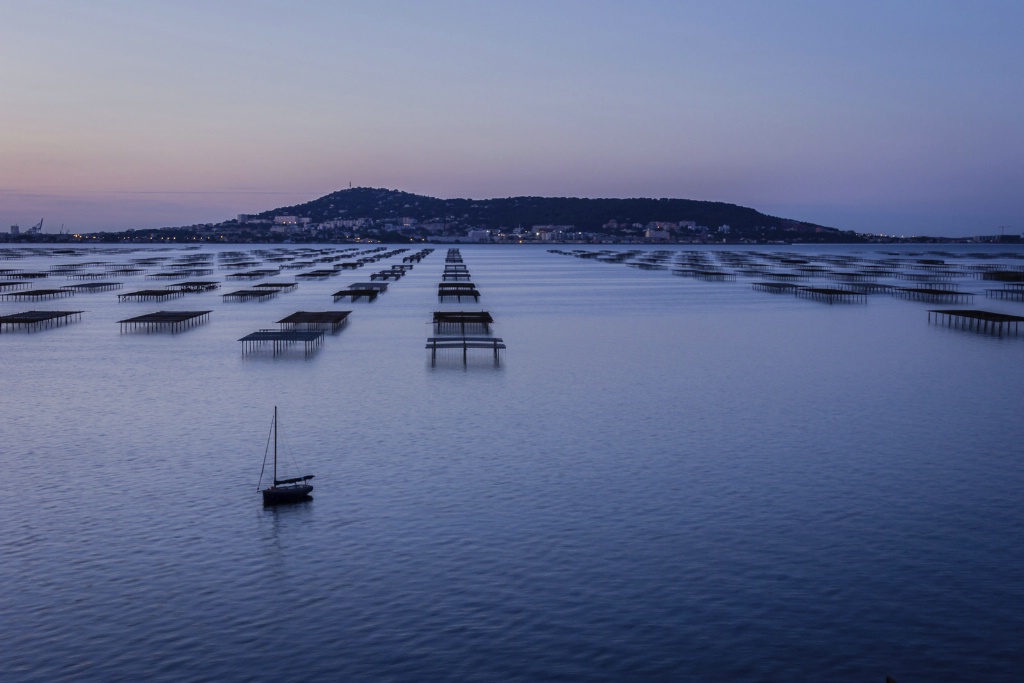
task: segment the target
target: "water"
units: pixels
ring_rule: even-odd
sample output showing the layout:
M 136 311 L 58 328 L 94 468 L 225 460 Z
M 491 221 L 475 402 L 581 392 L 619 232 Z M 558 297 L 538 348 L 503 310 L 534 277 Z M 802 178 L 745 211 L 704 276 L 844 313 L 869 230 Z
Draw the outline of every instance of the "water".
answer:
M 926 309 L 964 307 L 909 302 L 878 294 L 866 304 L 830 305 L 751 290 L 752 277 L 714 283 L 555 254 L 538 247 L 460 247 L 483 298 L 461 309 L 490 311 L 508 348 L 496 368 L 488 354 L 444 356 L 434 368 L 424 347 L 432 310 L 460 308 L 435 300 L 446 249 L 443 245 L 373 303 L 332 303 L 330 294 L 378 269 L 377 263 L 260 303 L 222 303 L 220 294 L 252 284 L 225 282 L 222 290 L 159 303 L 118 303 L 116 294 L 167 284 L 130 276 L 121 290 L 38 303 L 0 301 L 0 314 L 43 308 L 85 310 L 81 322 L 32 334 L 0 333 L 3 493 L 0 577 L 0 680 L 405 680 L 509 681 L 698 680 L 1015 681 L 1024 668 L 1024 516 L 1018 503 L 1024 475 L 1020 457 L 1024 338 L 987 336 L 928 324 Z M 242 355 L 238 338 L 298 310 L 353 310 L 349 324 L 315 354 Z M 316 476 L 312 503 L 264 510 L 255 489 L 274 405 L 280 408 L 284 450 Z M 209 323 L 178 334 L 120 334 L 117 320 L 158 310 L 212 309 Z M 80 261 L 126 261 L 152 252 L 95 253 L 68 257 L 33 255 L 0 267 L 39 268 Z M 887 258 L 880 250 L 849 246 L 801 248 L 806 255 Z M 1021 315 L 1024 304 L 976 297 L 973 307 Z M 971 248 L 947 260 L 959 264 L 1021 261 L 979 260 Z M 961 289 L 980 293 L 994 284 L 964 279 Z M 178 258 L 196 251 L 170 250 L 155 254 Z M 37 286 L 73 283 L 53 276 Z

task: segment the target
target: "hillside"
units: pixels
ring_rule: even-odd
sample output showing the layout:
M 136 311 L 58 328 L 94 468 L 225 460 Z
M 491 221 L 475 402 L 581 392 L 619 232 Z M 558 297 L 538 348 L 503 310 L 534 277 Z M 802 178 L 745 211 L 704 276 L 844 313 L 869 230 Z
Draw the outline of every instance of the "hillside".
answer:
M 526 227 L 538 225 L 572 225 L 577 231 L 596 232 L 615 232 L 614 223 L 620 226 L 645 225 L 652 222 L 691 222 L 712 229 L 728 224 L 732 235 L 762 238 L 781 232 L 811 234 L 824 241 L 850 239 L 852 234 L 821 226 L 767 215 L 750 208 L 727 203 L 679 199 L 632 198 L 628 199 L 597 199 L 554 197 L 518 197 L 487 199 L 441 199 L 381 188 L 353 188 L 335 192 L 303 204 L 281 207 L 258 215 L 262 218 L 271 218 L 277 215 L 294 215 L 310 218 L 314 224 L 339 219 L 365 218 L 375 221 L 395 221 L 409 217 L 420 223 L 453 223 L 474 228 L 488 229 Z

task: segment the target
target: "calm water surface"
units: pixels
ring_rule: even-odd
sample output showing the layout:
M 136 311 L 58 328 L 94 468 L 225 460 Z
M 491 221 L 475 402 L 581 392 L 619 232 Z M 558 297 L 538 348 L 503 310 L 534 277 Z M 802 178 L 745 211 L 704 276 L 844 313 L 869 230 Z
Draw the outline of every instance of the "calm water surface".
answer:
M 1024 303 L 986 299 L 982 280 L 957 279 L 962 290 L 979 293 L 972 306 L 916 303 L 874 293 L 865 304 L 831 305 L 751 290 L 752 277 L 717 283 L 557 254 L 538 247 L 461 246 L 462 256 L 482 294 L 481 303 L 437 304 L 446 246 L 441 246 L 374 302 L 332 303 L 331 293 L 401 260 L 400 256 L 257 303 L 224 303 L 220 294 L 252 285 L 213 274 L 222 290 L 157 303 L 118 302 L 116 294 L 168 284 L 131 275 L 121 290 L 37 303 L 0 300 L 0 315 L 33 309 L 84 310 L 81 322 L 36 333 L 0 333 L 3 495 L 0 543 L 0 679 L 7 680 L 730 681 L 1017 681 L 1024 670 L 1024 513 L 1020 508 L 1024 337 L 993 337 L 928 324 L 928 308 L 975 308 L 1024 315 Z M 352 310 L 349 324 L 314 354 L 242 355 L 239 338 L 298 310 Z M 424 347 L 433 310 L 490 310 L 508 347 L 497 368 L 488 356 L 445 355 L 434 368 Z M 283 451 L 317 476 L 311 503 L 264 510 L 256 486 L 274 405 L 280 408 Z M 119 334 L 118 320 L 159 310 L 213 310 L 208 323 L 178 334 Z M 67 263 L 212 253 L 203 249 L 67 255 L 33 254 L 0 267 L 44 270 Z M 881 247 L 785 248 L 814 258 L 890 259 Z M 905 253 L 905 259 L 942 258 L 952 265 L 1024 263 L 955 246 L 946 256 Z M 35 286 L 52 287 L 79 282 L 52 275 Z

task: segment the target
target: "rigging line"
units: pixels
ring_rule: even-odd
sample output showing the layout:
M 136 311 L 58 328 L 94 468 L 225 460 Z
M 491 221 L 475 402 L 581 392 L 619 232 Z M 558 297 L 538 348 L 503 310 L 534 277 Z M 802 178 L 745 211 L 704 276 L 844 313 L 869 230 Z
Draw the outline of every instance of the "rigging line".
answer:
M 290 443 L 286 441 L 284 436 L 280 434 L 280 429 L 278 429 L 278 436 L 280 444 L 280 450 L 288 461 L 293 469 L 291 472 L 297 476 L 301 476 L 302 472 L 294 455 L 294 450 L 290 447 Z
M 257 492 L 262 483 L 262 478 L 264 474 L 267 456 L 269 452 L 270 442 L 273 434 L 274 424 L 272 419 L 270 431 L 269 430 L 268 435 L 263 462 L 261 468 L 260 478 L 258 483 Z

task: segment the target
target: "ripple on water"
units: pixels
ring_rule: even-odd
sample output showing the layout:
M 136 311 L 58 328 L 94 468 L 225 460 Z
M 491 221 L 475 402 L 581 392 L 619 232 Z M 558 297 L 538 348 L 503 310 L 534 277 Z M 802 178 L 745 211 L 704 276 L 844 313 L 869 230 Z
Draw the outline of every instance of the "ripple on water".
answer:
M 0 462 L 19 496 L 6 499 L 0 541 L 0 614 L 7 640 L 0 652 L 0 679 L 24 681 L 79 680 L 785 680 L 1016 680 L 1024 616 L 1022 537 L 1019 392 L 1024 375 L 1019 339 L 992 339 L 928 325 L 920 305 L 877 297 L 860 307 L 832 307 L 751 293 L 748 282 L 714 284 L 528 250 L 468 246 L 463 250 L 509 349 L 501 367 L 429 367 L 422 347 L 442 262 L 426 260 L 371 306 L 353 307 L 352 322 L 313 358 L 241 359 L 236 339 L 295 310 L 327 307 L 338 282 L 310 282 L 268 304 L 223 305 L 218 296 L 196 295 L 187 305 L 213 309 L 209 324 L 180 335 L 119 335 L 115 322 L 128 310 L 109 297 L 93 296 L 82 322 L 45 333 L 2 336 L 4 442 Z M 283 443 L 302 467 L 317 474 L 313 502 L 288 508 L 262 509 L 256 485 L 274 404 L 281 406 Z

